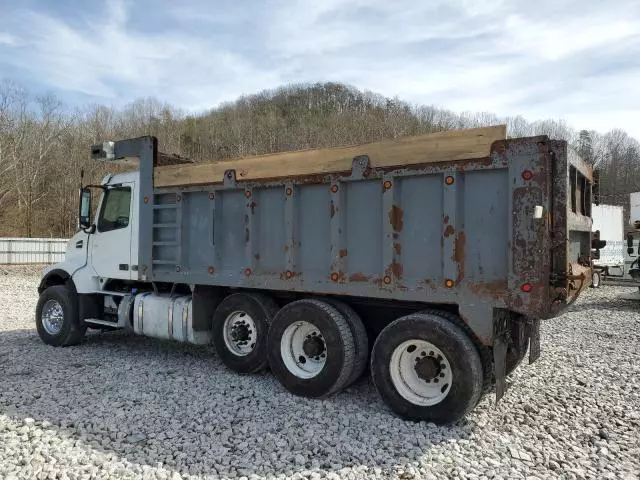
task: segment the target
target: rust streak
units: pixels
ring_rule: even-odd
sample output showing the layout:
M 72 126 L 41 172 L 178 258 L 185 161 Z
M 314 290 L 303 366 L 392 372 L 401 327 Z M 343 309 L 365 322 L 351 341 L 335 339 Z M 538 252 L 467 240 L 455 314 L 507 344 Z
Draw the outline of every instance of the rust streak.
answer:
M 298 276 L 298 273 L 293 271 L 286 271 L 280 273 L 280 280 L 289 280 L 293 279 Z
M 463 280 L 464 276 L 464 268 L 465 254 L 466 238 L 464 232 L 459 232 L 455 240 L 454 249 L 453 260 L 458 263 L 458 274 L 456 280 L 456 286 Z
M 460 263 L 460 262 L 464 262 L 465 252 L 466 237 L 464 232 L 459 232 L 455 240 L 454 250 L 453 261 Z
M 333 218 L 335 214 L 336 209 L 334 204 L 332 200 L 329 205 L 329 207 L 330 217 Z
M 397 206 L 393 205 L 389 213 L 389 220 L 393 230 L 397 232 L 401 232 L 403 228 L 403 210 Z
M 390 266 L 390 270 L 396 279 L 397 278 L 401 278 L 403 273 L 403 268 L 402 264 L 394 262 Z
M 447 225 L 446 229 L 444 231 L 444 237 L 446 237 L 446 238 L 454 234 L 455 232 L 455 230 L 453 226 L 451 225 Z
M 494 297 L 502 296 L 506 293 L 508 285 L 506 280 L 497 280 L 490 282 L 470 282 L 468 287 L 470 291 L 478 295 L 486 295 Z
M 369 281 L 371 277 L 358 272 L 351 275 L 350 274 L 349 281 L 352 282 L 365 282 Z
M 339 257 L 342 258 L 343 258 L 347 256 L 347 249 L 341 249 L 339 252 Z
M 394 247 L 394 252 L 399 255 L 401 254 L 402 248 L 400 243 L 394 243 L 393 249 Z

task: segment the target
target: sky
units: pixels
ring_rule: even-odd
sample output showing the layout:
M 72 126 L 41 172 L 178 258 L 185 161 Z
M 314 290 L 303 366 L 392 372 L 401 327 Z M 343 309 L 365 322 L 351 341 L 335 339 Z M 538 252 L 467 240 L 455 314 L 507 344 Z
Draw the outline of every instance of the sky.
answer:
M 521 115 L 530 120 L 561 118 L 577 129 L 586 128 L 603 132 L 620 127 L 640 140 L 640 0 L 631 0 L 373 0 L 183 0 L 179 2 L 168 0 L 0 0 L 0 79 L 14 80 L 34 94 L 52 92 L 70 106 L 92 103 L 121 106 L 139 97 L 154 97 L 190 112 L 203 111 L 240 96 L 293 83 L 337 81 L 416 104 L 434 105 L 457 111 L 484 111 L 504 115 Z

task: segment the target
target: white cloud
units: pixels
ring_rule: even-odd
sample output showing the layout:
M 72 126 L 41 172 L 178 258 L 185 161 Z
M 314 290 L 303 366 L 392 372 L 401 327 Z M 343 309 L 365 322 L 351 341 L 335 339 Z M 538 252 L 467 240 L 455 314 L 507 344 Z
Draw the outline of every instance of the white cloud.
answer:
M 84 29 L 79 29 L 58 18 L 43 14 L 31 12 L 24 16 L 24 22 L 29 25 L 22 37 L 24 48 L 22 54 L 9 57 L 12 63 L 27 70 L 34 76 L 45 79 L 49 86 L 109 99 L 117 99 L 121 91 L 130 99 L 139 96 L 157 96 L 186 108 L 203 108 L 224 100 L 231 100 L 243 93 L 252 92 L 277 83 L 277 77 L 272 73 L 255 69 L 249 62 L 232 52 L 220 49 L 205 40 L 191 36 L 189 32 L 166 31 L 144 35 L 131 28 L 125 4 L 119 0 L 106 1 L 105 21 L 98 24 L 87 24 Z
M 12 46 L 16 44 L 16 40 L 13 36 L 8 33 L 4 32 L 0 32 L 0 44 L 4 44 L 7 45 Z
M 552 117 L 567 118 L 575 127 L 605 130 L 619 126 L 640 138 L 640 126 L 632 113 L 640 110 L 640 3 L 635 0 L 598 1 L 516 0 L 485 1 L 475 0 L 388 1 L 384 0 L 276 0 L 262 5 L 228 7 L 173 3 L 163 10 L 154 2 L 153 11 L 173 27 L 150 33 L 136 29 L 137 21 L 122 0 L 107 0 L 102 24 L 78 25 L 52 14 L 28 13 L 4 33 L 0 33 L 0 61 L 21 68 L 52 87 L 92 95 L 115 101 L 129 101 L 136 97 L 153 95 L 189 110 L 205 109 L 245 93 L 252 93 L 284 83 L 308 81 L 339 81 L 416 103 L 436 104 L 459 111 L 493 111 L 502 116 L 519 114 L 532 119 Z

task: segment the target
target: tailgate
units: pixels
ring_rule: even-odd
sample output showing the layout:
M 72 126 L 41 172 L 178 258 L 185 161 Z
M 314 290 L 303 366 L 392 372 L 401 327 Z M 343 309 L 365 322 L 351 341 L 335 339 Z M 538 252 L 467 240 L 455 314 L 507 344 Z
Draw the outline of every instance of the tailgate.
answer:
M 575 301 L 582 291 L 591 285 L 591 249 L 593 168 L 568 147 L 566 141 L 549 141 L 549 149 L 552 177 L 551 211 L 549 220 L 551 248 L 551 279 L 550 300 L 551 308 L 549 316 L 553 316 Z

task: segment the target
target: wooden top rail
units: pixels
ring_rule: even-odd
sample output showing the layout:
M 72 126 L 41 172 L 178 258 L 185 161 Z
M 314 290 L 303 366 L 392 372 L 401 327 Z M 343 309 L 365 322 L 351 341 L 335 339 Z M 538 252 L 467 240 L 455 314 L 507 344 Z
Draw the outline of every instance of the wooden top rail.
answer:
M 369 156 L 371 167 L 401 167 L 406 165 L 441 162 L 489 157 L 492 142 L 506 139 L 506 124 L 488 127 L 441 132 L 401 138 L 354 146 L 295 151 L 214 162 L 190 163 L 159 166 L 154 169 L 154 187 L 163 187 L 205 185 L 222 183 L 225 170 L 235 170 L 238 181 L 282 178 L 350 171 L 354 157 L 362 155 Z

